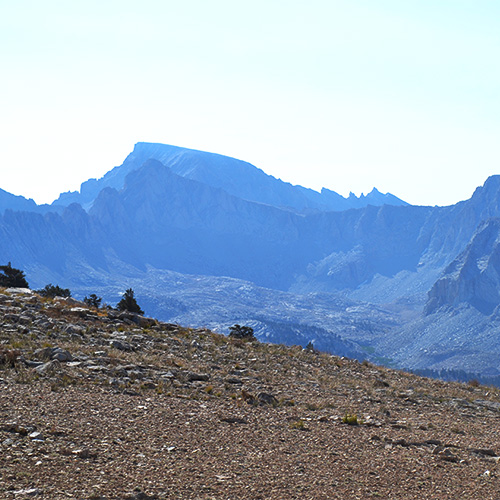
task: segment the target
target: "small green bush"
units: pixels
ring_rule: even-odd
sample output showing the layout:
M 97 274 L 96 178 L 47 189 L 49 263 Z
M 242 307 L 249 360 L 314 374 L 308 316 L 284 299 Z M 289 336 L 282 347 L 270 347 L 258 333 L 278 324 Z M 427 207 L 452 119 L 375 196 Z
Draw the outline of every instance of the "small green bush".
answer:
M 290 429 L 299 430 L 306 431 L 304 430 L 309 430 L 304 421 L 305 420 L 300 419 L 295 421 L 294 421 L 289 424 Z
M 358 417 L 356 414 L 352 414 L 346 413 L 344 417 L 342 418 L 342 422 L 349 425 L 358 425 L 362 424 L 362 422 Z

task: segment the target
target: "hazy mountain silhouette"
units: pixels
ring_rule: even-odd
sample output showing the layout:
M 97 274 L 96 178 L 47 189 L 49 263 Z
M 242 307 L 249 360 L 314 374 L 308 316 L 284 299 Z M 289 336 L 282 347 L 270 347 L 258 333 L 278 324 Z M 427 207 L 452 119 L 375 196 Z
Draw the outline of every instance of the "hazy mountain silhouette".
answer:
M 154 159 L 171 169 L 173 173 L 185 178 L 198 181 L 210 186 L 223 189 L 228 193 L 243 199 L 301 212 L 320 210 L 341 210 L 364 207 L 370 204 L 375 205 L 391 204 L 396 205 L 407 205 L 404 201 L 391 194 L 383 194 L 374 188 L 369 194 L 358 197 L 352 194 L 347 199 L 329 189 L 323 189 L 321 193 L 299 186 L 295 186 L 269 175 L 249 163 L 222 155 L 162 144 L 146 143 L 137 143 L 122 165 L 113 169 L 99 180 L 92 179 L 82 184 L 80 192 L 63 193 L 55 203 L 65 205 L 76 202 L 85 207 L 89 207 L 103 188 L 110 187 L 120 190 L 124 187 L 126 177 L 131 172 L 140 168 L 147 160 Z

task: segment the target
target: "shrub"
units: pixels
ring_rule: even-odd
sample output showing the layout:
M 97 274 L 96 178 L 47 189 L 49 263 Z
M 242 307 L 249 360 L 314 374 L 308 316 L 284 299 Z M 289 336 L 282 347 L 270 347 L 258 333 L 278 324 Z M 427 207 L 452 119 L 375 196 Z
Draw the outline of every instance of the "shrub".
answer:
M 0 286 L 4 287 L 29 288 L 28 282 L 25 278 L 25 273 L 18 269 L 12 267 L 10 261 L 8 264 L 0 267 Z
M 246 339 L 250 340 L 255 339 L 254 335 L 254 331 L 253 328 L 246 326 L 240 326 L 239 324 L 235 324 L 234 326 L 229 327 L 229 332 L 230 330 L 229 336 L 234 338 L 241 339 Z
M 7 349 L 0 346 L 0 368 L 11 368 L 15 366 L 17 358 L 21 353 L 18 349 Z
M 309 430 L 305 423 L 302 419 L 301 419 L 294 421 L 289 424 L 289 427 L 292 429 L 306 431 L 304 430 Z
M 85 296 L 84 301 L 85 304 L 89 307 L 93 307 L 97 309 L 99 308 L 102 301 L 102 298 L 97 296 L 96 294 L 90 294 L 89 297 Z
M 346 413 L 344 417 L 342 418 L 342 422 L 349 425 L 359 425 L 363 423 L 362 420 L 358 419 L 357 415 L 356 414 L 352 414 Z
M 121 299 L 116 306 L 118 310 L 122 311 L 126 311 L 143 315 L 144 311 L 140 307 L 137 302 L 135 298 L 133 289 L 130 288 L 126 290 Z
M 313 353 L 317 353 L 317 350 L 316 350 L 312 341 L 309 341 L 305 348 L 304 348 L 305 350 Z
M 51 298 L 58 297 L 62 297 L 66 298 L 71 297 L 71 293 L 69 289 L 64 289 L 57 285 L 47 284 L 43 289 L 36 291 L 43 297 Z

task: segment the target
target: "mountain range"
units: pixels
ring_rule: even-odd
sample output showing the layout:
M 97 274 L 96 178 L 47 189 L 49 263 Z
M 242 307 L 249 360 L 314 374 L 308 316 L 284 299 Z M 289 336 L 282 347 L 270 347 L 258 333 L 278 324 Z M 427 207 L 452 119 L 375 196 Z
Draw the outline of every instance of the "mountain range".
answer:
M 122 165 L 109 171 L 104 177 L 83 182 L 80 191 L 64 193 L 50 206 L 37 206 L 35 202 L 0 191 L 0 262 L 9 262 L 25 271 L 31 287 L 41 287 L 50 282 L 70 288 L 77 297 L 96 292 L 109 303 L 116 303 L 124 289 L 132 286 L 144 310 L 162 320 L 212 328 L 224 332 L 235 322 L 253 326 L 258 336 L 274 342 L 305 344 L 311 341 L 320 349 L 359 359 L 367 358 L 388 365 L 446 376 L 500 378 L 497 366 L 500 292 L 500 176 L 492 176 L 467 200 L 448 207 L 411 206 L 393 195 L 374 190 L 366 196 L 345 198 L 327 189 L 318 192 L 278 180 L 250 164 L 224 156 L 160 144 L 138 143 Z
M 323 188 L 321 193 L 301 186 L 295 186 L 270 176 L 249 163 L 221 155 L 161 144 L 137 143 L 122 165 L 111 170 L 101 180 L 91 179 L 81 185 L 80 191 L 63 193 L 53 204 L 67 206 L 75 201 L 87 209 L 106 186 L 119 190 L 123 188 L 128 174 L 139 169 L 147 161 L 153 159 L 169 167 L 170 171 L 182 177 L 196 181 L 215 188 L 221 188 L 229 194 L 242 199 L 270 205 L 278 208 L 301 212 L 331 210 L 341 210 L 364 207 L 369 204 L 376 205 L 390 204 L 405 205 L 406 203 L 391 194 L 383 194 L 374 188 L 370 194 L 357 197 L 351 193 L 347 199 L 333 191 Z

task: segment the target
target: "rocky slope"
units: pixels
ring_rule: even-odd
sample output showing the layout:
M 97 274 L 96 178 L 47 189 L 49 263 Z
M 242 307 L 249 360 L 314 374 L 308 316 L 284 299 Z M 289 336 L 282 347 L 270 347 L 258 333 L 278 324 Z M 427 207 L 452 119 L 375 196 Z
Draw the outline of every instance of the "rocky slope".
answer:
M 500 333 L 499 305 L 500 301 L 500 219 L 492 218 L 481 223 L 466 249 L 449 264 L 429 292 L 423 315 L 404 325 L 395 333 L 390 343 L 398 345 L 392 356 L 393 361 L 415 370 L 432 370 L 436 376 L 448 370 L 481 373 L 483 378 L 498 385 L 500 381 L 500 371 L 496 360 L 500 354 L 497 338 Z M 379 338 L 378 350 L 389 348 L 387 339 Z
M 350 300 L 341 295 L 315 293 L 300 295 L 258 287 L 250 282 L 224 277 L 212 277 L 183 274 L 149 268 L 145 274 L 133 279 L 118 279 L 113 284 L 99 289 L 99 294 L 108 298 L 110 304 L 116 304 L 124 290 L 130 286 L 135 290 L 141 304 L 152 315 L 168 321 L 195 327 L 200 325 L 228 334 L 228 328 L 236 323 L 249 325 L 253 327 L 258 338 L 265 341 L 306 346 L 310 341 L 320 350 L 363 360 L 367 356 L 377 357 L 369 347 L 376 338 L 386 336 L 387 332 L 401 324 L 401 320 L 397 314 L 385 308 Z M 73 290 L 79 297 L 89 293 L 79 288 Z
M 26 290 L 0 290 L 0 497 L 5 498 L 29 498 L 115 500 L 244 498 L 301 498 L 495 499 L 498 495 L 500 390 L 473 384 L 446 383 L 304 349 L 231 339 L 204 329 L 190 329 L 126 313 L 88 308 L 73 300 L 46 300 Z

